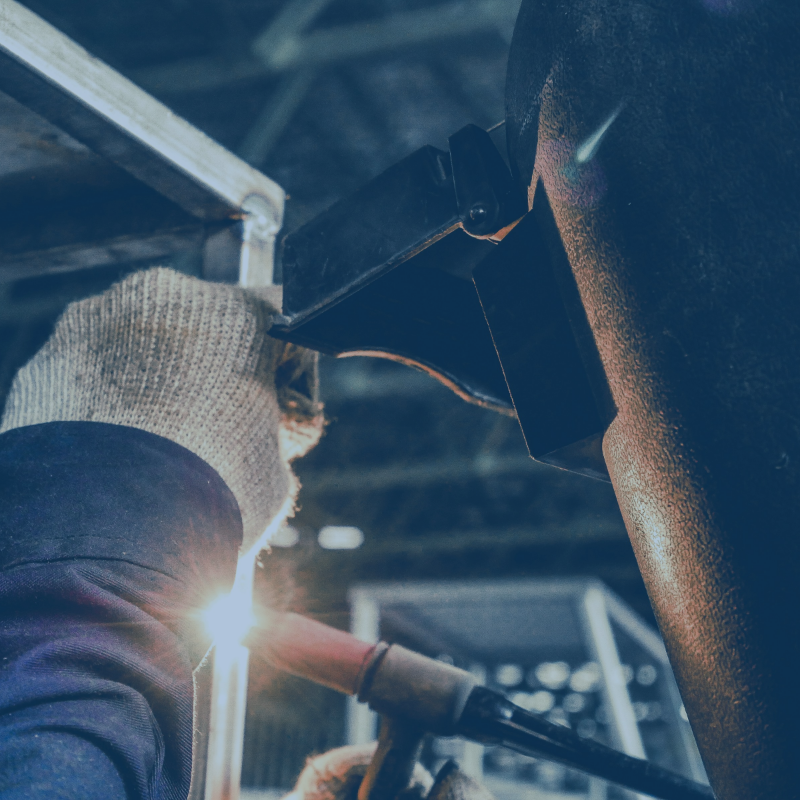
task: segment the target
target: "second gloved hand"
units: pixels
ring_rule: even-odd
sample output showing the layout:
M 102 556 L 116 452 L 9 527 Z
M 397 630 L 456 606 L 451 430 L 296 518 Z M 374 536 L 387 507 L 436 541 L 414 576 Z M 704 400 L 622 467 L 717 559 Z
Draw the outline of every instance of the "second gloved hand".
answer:
M 366 745 L 355 745 L 338 748 L 313 758 L 308 761 L 293 790 L 284 800 L 357 800 L 358 790 L 377 746 L 373 743 Z M 449 761 L 441 768 L 435 779 L 420 764 L 416 764 L 409 786 L 398 796 L 399 800 L 495 800 L 484 786 L 461 771 L 454 762 Z M 393 796 L 377 800 L 397 800 Z

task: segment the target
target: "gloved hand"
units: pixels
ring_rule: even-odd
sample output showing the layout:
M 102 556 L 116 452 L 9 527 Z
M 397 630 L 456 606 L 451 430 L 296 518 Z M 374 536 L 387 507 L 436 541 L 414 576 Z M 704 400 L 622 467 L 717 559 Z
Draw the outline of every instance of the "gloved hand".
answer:
M 367 745 L 355 745 L 338 748 L 309 760 L 301 774 L 292 792 L 283 800 L 356 800 L 360 784 L 374 753 L 376 745 L 372 743 Z M 435 780 L 423 766 L 416 763 L 409 787 L 399 796 L 405 800 L 495 800 L 490 792 L 482 785 L 458 769 L 456 764 L 451 761 L 441 768 Z M 395 800 L 387 797 L 380 800 Z
M 316 355 L 266 335 L 276 308 L 268 290 L 246 290 L 236 286 L 208 283 L 167 269 L 159 268 L 131 275 L 102 294 L 69 305 L 45 345 L 15 377 L 0 425 L 0 431 L 51 421 L 94 421 L 133 427 L 170 439 L 198 455 L 216 470 L 236 497 L 243 520 L 245 550 L 256 540 L 277 514 L 291 512 L 298 485 L 289 463 L 315 445 L 322 431 L 322 410 L 317 397 Z

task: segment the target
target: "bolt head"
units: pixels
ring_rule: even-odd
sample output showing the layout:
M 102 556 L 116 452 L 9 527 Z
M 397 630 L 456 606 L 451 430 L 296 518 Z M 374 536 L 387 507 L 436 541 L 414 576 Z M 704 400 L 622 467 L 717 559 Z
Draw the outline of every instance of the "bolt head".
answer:
M 484 221 L 488 215 L 488 209 L 484 204 L 478 203 L 471 208 L 469 212 L 469 217 L 472 222 L 480 223 Z

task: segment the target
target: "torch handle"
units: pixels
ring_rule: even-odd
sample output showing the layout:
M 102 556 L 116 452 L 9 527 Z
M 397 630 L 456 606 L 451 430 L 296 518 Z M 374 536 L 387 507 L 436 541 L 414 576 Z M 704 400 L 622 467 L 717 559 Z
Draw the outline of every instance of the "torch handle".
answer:
M 711 789 L 643 760 L 632 757 L 589 740 L 583 740 L 571 729 L 557 726 L 512 704 L 502 695 L 478 685 L 471 673 L 395 645 L 363 643 L 349 634 L 295 614 L 272 614 L 270 623 L 250 643 L 256 653 L 283 670 L 357 697 L 385 717 L 375 762 L 358 800 L 378 800 L 378 786 L 398 786 L 423 730 L 445 736 L 460 735 L 478 742 L 495 742 L 530 755 L 548 758 L 663 800 L 714 800 Z M 381 797 L 390 797 L 388 790 Z
M 386 716 L 406 719 L 429 731 L 442 735 L 455 735 L 457 722 L 476 681 L 470 673 L 411 651 L 398 645 L 364 643 L 350 634 L 294 613 L 266 612 L 246 642 L 253 652 L 278 668 L 349 695 L 355 695 L 374 710 Z
M 377 748 L 359 788 L 357 800 L 392 800 L 409 786 L 413 771 L 420 754 L 425 733 L 423 729 L 405 720 L 389 717 L 382 717 Z

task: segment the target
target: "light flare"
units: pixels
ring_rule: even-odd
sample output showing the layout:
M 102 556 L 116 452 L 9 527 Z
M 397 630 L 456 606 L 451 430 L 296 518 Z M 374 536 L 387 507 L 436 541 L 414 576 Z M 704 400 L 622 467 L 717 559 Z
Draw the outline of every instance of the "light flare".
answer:
M 586 139 L 576 148 L 575 155 L 575 161 L 578 165 L 587 163 L 593 159 L 610 128 L 616 120 L 626 104 L 622 101 L 602 124 Z
M 239 556 L 235 577 L 231 591 L 227 594 L 218 597 L 200 614 L 207 631 L 211 637 L 215 648 L 220 648 L 241 643 L 250 629 L 256 622 L 253 605 L 253 583 L 256 561 L 260 552 L 269 546 L 270 541 L 278 532 L 293 508 L 293 498 L 288 497 L 271 522 L 250 548 Z
M 269 543 L 292 510 L 294 502 L 293 497 L 288 497 L 269 525 L 249 549 L 240 555 L 231 592 L 216 599 L 201 615 L 213 640 L 213 671 L 204 800 L 238 800 L 240 792 L 242 757 L 247 690 L 249 651 L 242 643 L 255 622 L 253 599 L 254 572 L 258 555 Z
M 218 598 L 203 613 L 202 617 L 207 630 L 212 637 L 215 647 L 219 648 L 241 643 L 256 620 L 252 610 L 252 600 L 237 594 L 232 593 Z

